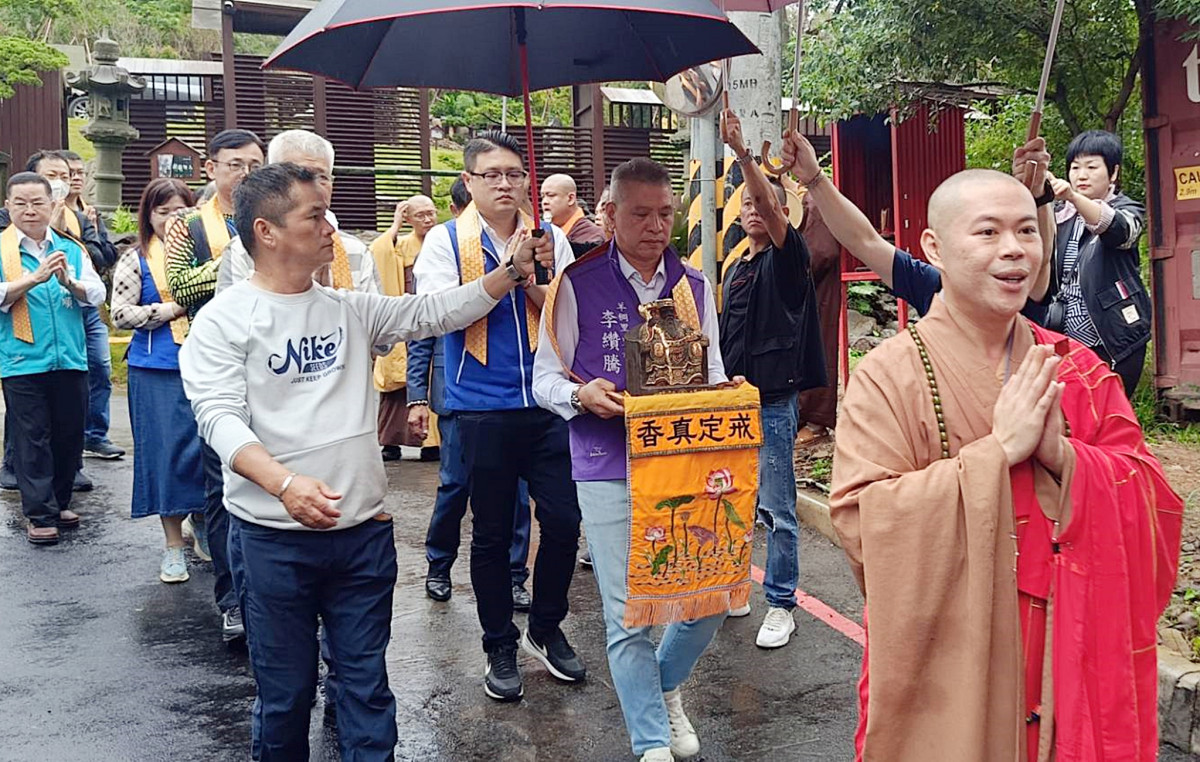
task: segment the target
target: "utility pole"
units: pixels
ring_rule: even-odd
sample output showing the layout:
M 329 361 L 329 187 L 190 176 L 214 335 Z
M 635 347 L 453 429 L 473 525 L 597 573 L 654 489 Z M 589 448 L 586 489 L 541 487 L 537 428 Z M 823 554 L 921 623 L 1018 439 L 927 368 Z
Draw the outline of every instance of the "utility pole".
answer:
M 781 9 L 773 13 L 745 12 L 729 12 L 728 17 L 760 50 L 762 54 L 741 56 L 731 59 L 729 79 L 726 85 L 730 100 L 730 107 L 741 121 L 747 148 L 757 156 L 765 139 L 777 147 L 780 142 L 782 119 L 781 99 L 782 83 L 781 69 L 783 48 L 786 32 L 786 10 Z

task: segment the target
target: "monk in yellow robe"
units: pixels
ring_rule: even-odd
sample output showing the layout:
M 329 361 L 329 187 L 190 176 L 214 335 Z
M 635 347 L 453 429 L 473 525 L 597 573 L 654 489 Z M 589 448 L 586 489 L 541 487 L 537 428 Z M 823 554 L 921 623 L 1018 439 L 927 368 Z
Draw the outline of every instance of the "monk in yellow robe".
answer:
M 418 195 L 397 204 L 392 225 L 370 244 L 385 295 L 393 296 L 415 292 L 412 270 L 423 244 L 425 234 L 437 224 L 436 206 L 428 196 Z M 374 384 L 381 394 L 378 421 L 378 432 L 384 460 L 399 460 L 401 445 L 436 447 L 440 444 L 436 432 L 432 427 L 432 440 L 427 439 L 428 430 L 414 431 L 409 424 L 409 403 L 428 406 L 425 400 L 407 400 L 406 378 L 407 374 L 407 348 L 401 342 L 387 355 L 375 359 Z M 412 232 L 401 237 L 400 230 L 404 225 L 412 225 Z
M 1018 179 L 990 170 L 969 170 L 951 177 L 933 194 L 921 243 L 928 260 L 941 271 L 943 289 L 925 318 L 867 355 L 849 381 L 837 427 L 831 503 L 833 521 L 866 599 L 867 640 L 860 691 L 857 758 L 875 762 L 1149 762 L 1157 757 L 1156 622 L 1174 588 L 1183 503 L 1167 484 L 1161 466 L 1148 450 L 1119 378 L 1089 349 L 1020 317 L 1043 255 L 1033 195 Z

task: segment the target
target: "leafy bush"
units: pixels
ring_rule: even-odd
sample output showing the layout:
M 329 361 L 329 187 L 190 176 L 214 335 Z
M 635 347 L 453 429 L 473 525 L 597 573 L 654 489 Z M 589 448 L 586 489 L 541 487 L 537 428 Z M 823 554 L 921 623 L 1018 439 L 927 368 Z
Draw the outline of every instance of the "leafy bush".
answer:
M 111 234 L 137 233 L 137 222 L 136 215 L 128 208 L 122 205 L 117 208 L 112 214 L 110 219 L 106 220 L 106 226 Z

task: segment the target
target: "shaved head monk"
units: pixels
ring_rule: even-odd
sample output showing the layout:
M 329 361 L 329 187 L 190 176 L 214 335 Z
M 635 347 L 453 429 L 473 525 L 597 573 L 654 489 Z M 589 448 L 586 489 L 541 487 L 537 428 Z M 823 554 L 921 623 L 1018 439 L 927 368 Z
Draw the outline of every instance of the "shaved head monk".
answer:
M 569 242 L 578 246 L 577 255 L 584 253 L 592 247 L 607 240 L 601 227 L 588 219 L 579 205 L 577 193 L 577 186 L 573 178 L 565 174 L 552 174 L 544 180 L 541 187 L 542 211 L 550 214 L 552 223 L 562 229 Z
M 943 289 L 922 321 L 870 352 L 849 380 L 837 429 L 831 504 L 834 523 L 865 596 L 867 637 L 860 691 L 857 757 L 875 762 L 1109 762 L 1149 762 L 1157 757 L 1155 624 L 1174 587 L 1183 507 L 1147 446 L 1119 379 L 1091 350 L 1020 317 L 1043 255 L 1033 196 L 1017 179 L 991 170 L 968 170 L 950 177 L 930 198 L 929 223 L 920 240 L 928 261 L 941 271 Z

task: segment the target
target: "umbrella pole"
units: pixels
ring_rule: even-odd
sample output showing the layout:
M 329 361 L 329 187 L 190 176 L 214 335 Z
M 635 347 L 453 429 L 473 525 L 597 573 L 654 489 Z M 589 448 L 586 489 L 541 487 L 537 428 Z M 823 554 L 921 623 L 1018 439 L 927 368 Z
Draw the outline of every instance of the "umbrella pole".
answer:
M 529 85 L 528 61 L 524 9 L 519 7 L 516 12 L 519 55 L 522 83 L 522 90 L 529 169 L 530 191 L 530 202 L 535 216 L 534 229 L 531 234 L 535 237 L 540 237 L 546 233 L 541 227 L 542 215 L 533 135 L 532 114 Z M 539 285 L 549 285 L 554 275 L 552 270 L 541 265 L 535 261 L 535 282 Z
M 1045 97 L 1054 58 L 1057 40 L 1064 8 L 1064 0 L 1057 0 L 1043 64 L 1043 68 L 1027 135 L 1027 142 L 1031 141 L 1039 136 Z

